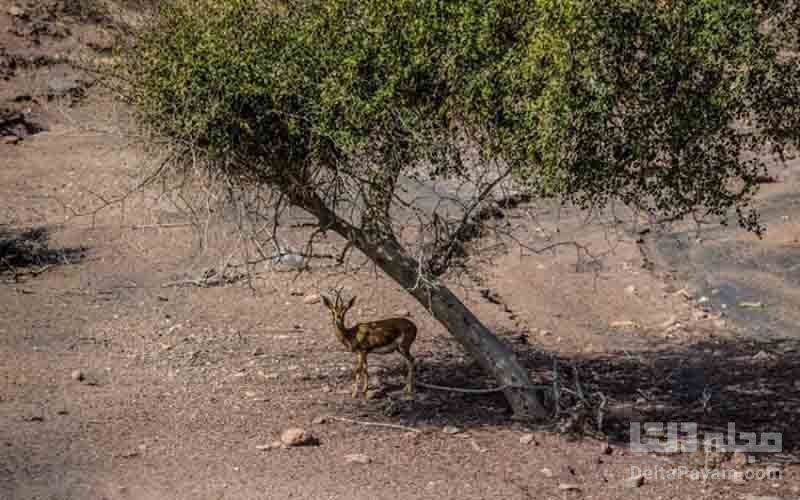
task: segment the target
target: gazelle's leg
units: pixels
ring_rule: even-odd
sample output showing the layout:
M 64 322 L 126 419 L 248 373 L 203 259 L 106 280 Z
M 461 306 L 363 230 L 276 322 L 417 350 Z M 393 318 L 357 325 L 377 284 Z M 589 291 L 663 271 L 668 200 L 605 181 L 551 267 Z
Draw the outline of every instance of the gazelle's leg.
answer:
M 403 356 L 406 360 L 407 370 L 406 384 L 404 390 L 406 400 L 407 399 L 413 399 L 414 388 L 415 380 L 415 366 L 414 359 L 410 352 L 407 348 L 400 348 L 399 351 Z
M 362 360 L 360 352 L 357 356 L 356 366 L 354 372 L 354 382 L 351 395 L 355 399 L 358 395 L 359 381 L 361 374 L 361 366 Z
M 367 353 L 365 351 L 362 355 L 362 364 L 361 362 L 362 369 L 362 375 L 363 385 L 362 394 L 365 399 L 367 394 L 369 382 L 368 369 L 367 357 Z

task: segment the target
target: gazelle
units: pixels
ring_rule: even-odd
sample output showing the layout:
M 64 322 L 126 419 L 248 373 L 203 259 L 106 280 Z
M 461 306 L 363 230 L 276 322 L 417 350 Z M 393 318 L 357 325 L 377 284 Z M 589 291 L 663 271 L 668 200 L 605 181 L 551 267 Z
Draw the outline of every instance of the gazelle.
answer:
M 413 322 L 404 318 L 391 318 L 369 322 L 358 323 L 348 329 L 345 324 L 345 315 L 354 305 L 356 297 L 351 298 L 346 305 L 342 300 L 339 292 L 335 292 L 335 297 L 333 303 L 329 297 L 322 295 L 323 304 L 332 312 L 335 335 L 346 348 L 357 355 L 357 361 L 354 373 L 355 378 L 351 397 L 356 398 L 359 392 L 359 382 L 363 380 L 361 393 L 365 399 L 368 387 L 367 357 L 369 353 L 386 354 L 398 352 L 405 358 L 407 369 L 406 384 L 404 390 L 406 399 L 413 399 L 415 375 L 414 360 L 410 352 L 410 348 L 416 338 L 417 328 Z

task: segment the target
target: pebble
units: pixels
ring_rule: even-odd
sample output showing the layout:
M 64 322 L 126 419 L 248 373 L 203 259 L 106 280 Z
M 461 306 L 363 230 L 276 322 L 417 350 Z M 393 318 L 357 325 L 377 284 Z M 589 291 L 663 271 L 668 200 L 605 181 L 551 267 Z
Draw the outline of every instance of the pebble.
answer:
M 319 294 L 312 294 L 305 296 L 303 299 L 303 303 L 308 305 L 315 304 L 319 303 L 321 300 L 321 298 Z
M 77 381 L 81 381 L 85 380 L 85 374 L 80 370 L 74 370 L 71 374 L 71 379 Z
M 372 459 L 368 456 L 364 454 L 349 454 L 344 456 L 346 463 L 353 463 L 366 465 L 372 462 Z
M 454 435 L 463 432 L 463 430 L 455 426 L 445 426 L 442 431 L 446 434 Z
M 311 433 L 301 428 L 289 428 L 284 431 L 281 436 L 281 442 L 288 447 L 309 446 L 314 446 L 319 444 L 319 440 Z
M 530 433 L 526 433 L 519 438 L 519 442 L 522 444 L 526 445 L 530 444 L 534 442 L 535 438 L 534 434 Z

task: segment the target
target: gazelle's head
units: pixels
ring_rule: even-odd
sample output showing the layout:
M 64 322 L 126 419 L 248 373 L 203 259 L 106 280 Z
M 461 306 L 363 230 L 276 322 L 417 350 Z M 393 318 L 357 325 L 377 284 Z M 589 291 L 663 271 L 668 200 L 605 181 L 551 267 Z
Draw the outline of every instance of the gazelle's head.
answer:
M 356 297 L 352 297 L 346 304 L 342 299 L 339 291 L 334 291 L 334 296 L 333 301 L 328 296 L 324 295 L 321 296 L 323 303 L 330 311 L 335 324 L 339 325 L 343 325 L 345 316 L 349 309 L 351 309 L 355 303 Z

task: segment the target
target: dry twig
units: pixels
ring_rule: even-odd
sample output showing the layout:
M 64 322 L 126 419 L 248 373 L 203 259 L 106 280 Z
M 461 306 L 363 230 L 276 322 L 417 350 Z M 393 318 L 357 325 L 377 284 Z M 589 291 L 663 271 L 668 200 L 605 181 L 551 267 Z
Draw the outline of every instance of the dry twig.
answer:
M 418 433 L 422 433 L 423 431 L 411 427 L 395 424 L 382 423 L 378 422 L 364 421 L 355 420 L 343 417 L 331 417 L 332 421 L 333 420 L 359 425 L 365 426 L 382 427 L 389 428 L 411 432 Z

